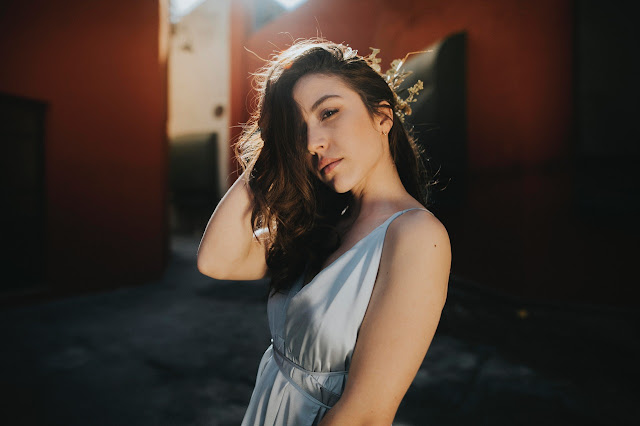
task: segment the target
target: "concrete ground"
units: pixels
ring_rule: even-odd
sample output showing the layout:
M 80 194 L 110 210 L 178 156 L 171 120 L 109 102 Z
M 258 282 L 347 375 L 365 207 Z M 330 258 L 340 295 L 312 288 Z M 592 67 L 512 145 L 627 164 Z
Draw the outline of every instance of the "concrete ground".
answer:
M 219 282 L 201 275 L 194 264 L 198 238 L 174 237 L 172 261 L 162 281 L 133 288 L 76 297 L 0 311 L 0 380 L 2 392 L 0 419 L 1 425 L 173 425 L 239 425 L 251 394 L 260 357 L 270 341 L 266 315 L 266 284 L 262 282 Z M 635 425 L 640 417 L 638 315 L 635 311 L 593 306 L 535 304 L 510 298 L 453 277 L 440 327 L 422 366 L 401 405 L 393 425 Z

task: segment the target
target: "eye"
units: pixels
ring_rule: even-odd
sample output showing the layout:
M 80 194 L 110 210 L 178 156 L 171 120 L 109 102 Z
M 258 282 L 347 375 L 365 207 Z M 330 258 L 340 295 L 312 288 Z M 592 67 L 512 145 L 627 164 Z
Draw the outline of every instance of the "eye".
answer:
M 329 118 L 334 115 L 338 112 L 338 109 L 328 109 L 323 111 L 321 117 L 321 121 L 323 121 Z

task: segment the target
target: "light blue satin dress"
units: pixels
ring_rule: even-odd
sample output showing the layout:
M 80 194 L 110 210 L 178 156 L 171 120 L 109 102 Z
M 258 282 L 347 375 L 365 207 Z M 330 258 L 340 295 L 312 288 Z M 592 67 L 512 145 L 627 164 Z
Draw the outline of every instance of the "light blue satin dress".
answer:
M 303 287 L 303 276 L 299 278 L 287 293 L 276 293 L 268 299 L 268 316 L 272 342 L 265 352 L 260 362 L 255 386 L 241 426 L 302 425 L 317 425 L 327 412 L 339 399 L 344 389 L 359 330 L 369 302 L 378 271 L 386 230 L 393 220 L 412 208 L 395 213 L 314 277 L 312 281 Z

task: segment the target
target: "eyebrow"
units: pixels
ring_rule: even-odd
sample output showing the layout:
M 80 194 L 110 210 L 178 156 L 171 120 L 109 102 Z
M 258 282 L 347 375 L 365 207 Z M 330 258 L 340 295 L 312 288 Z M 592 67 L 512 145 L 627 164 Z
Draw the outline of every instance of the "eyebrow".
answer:
M 311 108 L 311 112 L 312 112 L 318 108 L 324 101 L 330 98 L 335 98 L 333 97 L 341 98 L 339 95 L 331 94 L 327 95 L 325 95 L 321 97 L 313 104 Z

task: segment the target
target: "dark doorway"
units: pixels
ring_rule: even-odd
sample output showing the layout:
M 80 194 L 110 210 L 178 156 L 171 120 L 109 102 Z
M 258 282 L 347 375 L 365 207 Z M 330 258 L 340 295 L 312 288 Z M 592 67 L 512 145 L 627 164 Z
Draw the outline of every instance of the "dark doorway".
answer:
M 44 134 L 47 104 L 43 102 L 0 93 L 0 138 L 2 149 L 0 157 L 0 169 L 3 206 L 1 210 L 1 239 L 4 252 L 0 260 L 3 274 L 7 278 L 0 281 L 0 294 L 4 295 L 26 291 L 42 286 L 44 281 L 45 257 L 45 157 Z

